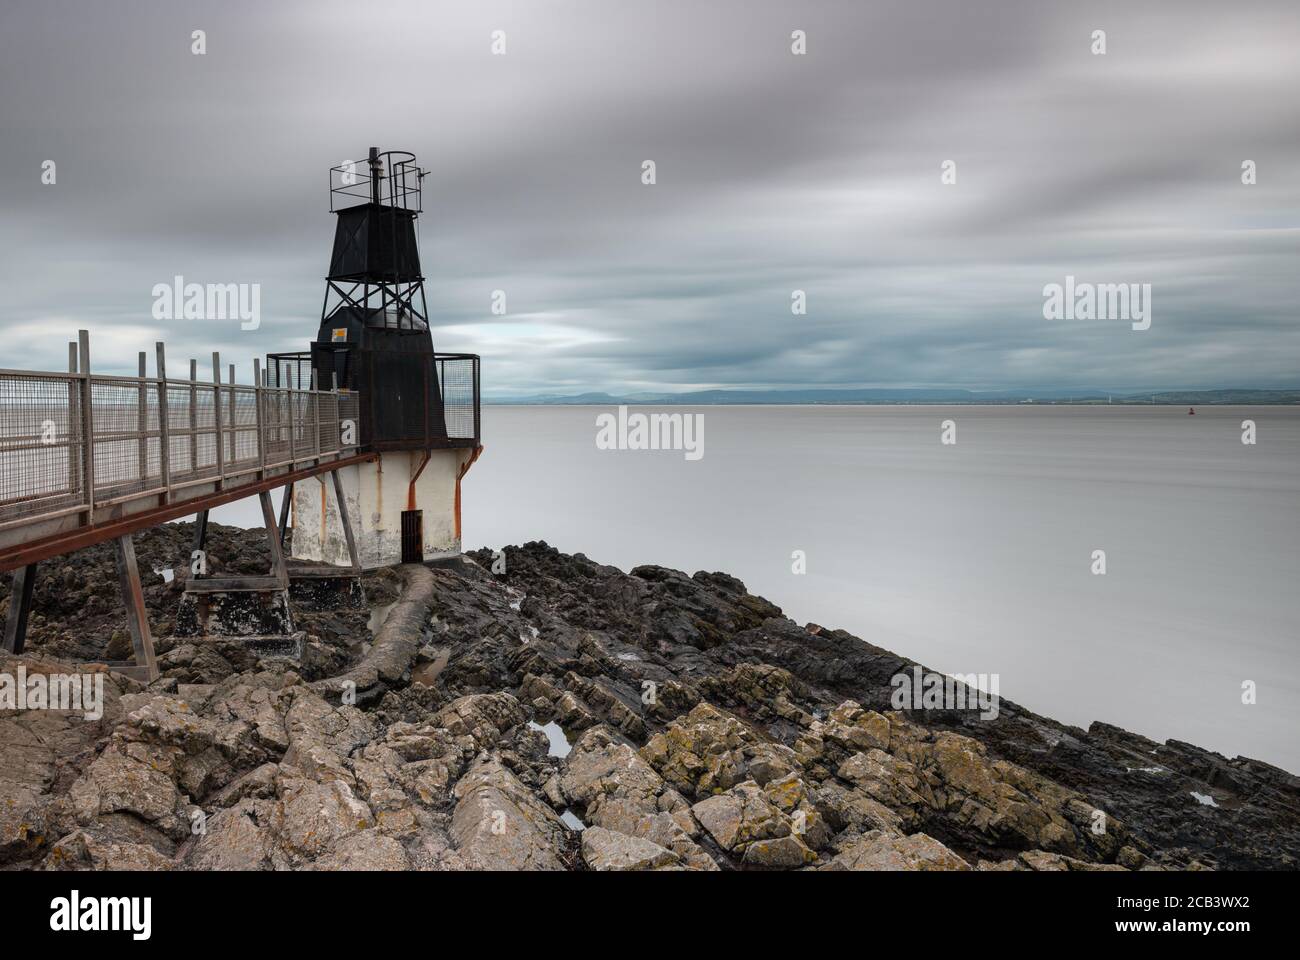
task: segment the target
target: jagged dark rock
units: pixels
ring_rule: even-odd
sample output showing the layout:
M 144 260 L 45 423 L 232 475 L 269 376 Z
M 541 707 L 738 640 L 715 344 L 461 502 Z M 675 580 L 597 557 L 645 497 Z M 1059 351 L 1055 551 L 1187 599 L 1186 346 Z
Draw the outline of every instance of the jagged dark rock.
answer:
M 137 538 L 142 567 L 177 571 L 146 587 L 163 676 L 148 687 L 110 674 L 101 720 L 45 711 L 0 713 L 0 866 L 48 869 L 486 869 L 601 870 L 948 869 L 1017 870 L 1294 868 L 1300 855 L 1300 779 L 1267 763 L 1227 758 L 1178 741 L 1160 744 L 1100 722 L 1078 730 L 1003 701 L 997 719 L 981 720 L 974 712 L 890 710 L 890 677 L 914 663 L 842 631 L 795 623 L 730 575 L 639 567 L 628 573 L 535 542 L 505 550 L 507 573 L 493 576 L 488 553 L 440 566 L 381 571 L 364 582 L 373 606 L 394 605 L 375 637 L 356 606 L 295 614 L 306 635 L 301 663 L 259 659 L 235 640 L 175 639 L 172 632 L 192 531 L 171 524 Z M 67 672 L 122 645 L 109 549 L 96 547 L 43 568 L 26 656 L 0 661 L 0 671 Z M 213 527 L 209 554 L 216 568 L 253 574 L 267 563 L 262 533 Z M 570 746 L 553 745 L 558 726 Z

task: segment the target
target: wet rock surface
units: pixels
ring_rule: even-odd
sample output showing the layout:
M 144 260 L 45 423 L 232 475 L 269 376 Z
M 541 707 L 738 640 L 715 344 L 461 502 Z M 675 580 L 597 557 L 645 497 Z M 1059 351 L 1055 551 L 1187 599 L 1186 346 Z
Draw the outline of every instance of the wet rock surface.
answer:
M 890 678 L 913 663 L 841 631 L 796 624 L 728 575 L 641 567 L 627 573 L 535 543 L 505 550 L 508 573 L 493 576 L 487 553 L 442 566 L 382 570 L 364 582 L 372 606 L 392 606 L 383 625 L 356 608 L 294 614 L 307 637 L 301 662 L 259 658 L 237 642 L 171 637 L 192 535 L 187 525 L 169 525 L 136 538 L 142 569 L 175 570 L 145 587 L 163 676 L 148 686 L 108 673 L 102 718 L 92 721 L 77 712 L 0 710 L 0 869 L 596 870 L 899 870 L 1294 869 L 1300 856 L 1300 779 L 1259 761 L 1226 758 L 1177 741 L 1160 744 L 1100 722 L 1083 731 L 1002 702 L 996 720 L 975 712 L 890 709 Z M 0 672 L 78 672 L 80 661 L 119 656 L 122 637 L 110 550 L 97 547 L 42 567 L 26 655 L 0 660 Z M 238 573 L 261 573 L 267 562 L 262 533 L 213 527 L 209 567 Z M 7 602 L 8 577 L 0 581 L 0 616 Z M 548 724 L 558 724 L 567 743 L 556 744 Z

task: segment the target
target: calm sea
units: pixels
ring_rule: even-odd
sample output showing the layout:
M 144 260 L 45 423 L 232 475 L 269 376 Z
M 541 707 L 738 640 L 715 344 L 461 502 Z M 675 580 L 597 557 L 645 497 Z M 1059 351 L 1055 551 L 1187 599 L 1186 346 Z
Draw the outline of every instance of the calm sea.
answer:
M 1300 407 L 1171 407 L 778 406 L 662 408 L 703 417 L 703 458 L 688 461 L 681 451 L 598 450 L 596 416 L 612 408 L 488 406 L 481 416 L 486 452 L 463 482 L 465 548 L 539 540 L 626 569 L 642 563 L 730 572 L 797 620 L 838 627 L 946 673 L 998 673 L 1003 697 L 1080 727 L 1101 719 L 1160 740 L 1171 738 L 1300 769 Z M 251 524 L 252 514 L 235 507 L 215 518 Z M 1241 443 L 1244 419 L 1257 424 L 1257 444 Z M 944 420 L 955 422 L 956 444 L 940 443 Z M 1242 704 L 1244 681 L 1254 682 L 1256 704 Z M 794 550 L 806 556 L 806 574 L 792 572 Z M 1093 574 L 1097 550 L 1105 551 L 1106 574 Z

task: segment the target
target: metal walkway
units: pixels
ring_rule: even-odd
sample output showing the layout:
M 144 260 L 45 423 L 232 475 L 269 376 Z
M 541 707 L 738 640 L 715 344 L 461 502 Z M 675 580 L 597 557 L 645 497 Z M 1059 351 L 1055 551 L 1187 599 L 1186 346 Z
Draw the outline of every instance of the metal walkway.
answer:
M 236 384 L 232 364 L 223 383 L 219 353 L 212 356 L 212 381 L 198 381 L 196 361 L 191 360 L 188 379 L 168 378 L 163 343 L 156 344 L 156 374 L 146 376 L 146 354 L 141 353 L 136 377 L 104 376 L 90 373 L 89 334 L 81 330 L 78 343 L 69 344 L 69 370 L 65 373 L 0 370 L 0 572 L 17 569 L 4 638 L 7 651 L 20 652 L 37 562 L 106 541 L 117 540 L 120 577 L 141 673 L 155 673 L 130 533 L 256 494 L 269 506 L 268 491 L 375 457 L 358 449 L 358 394 L 344 391 L 273 387 L 256 360 L 252 385 Z
M 136 378 L 89 374 L 89 338 L 83 330 L 79 344 L 70 346 L 69 373 L 0 370 L 0 571 L 9 570 L 373 457 L 357 451 L 358 396 L 354 393 L 269 387 L 256 360 L 254 385 L 235 384 L 233 365 L 223 383 L 219 354 L 213 353 L 212 381 L 197 381 L 197 363 L 190 361 L 190 379 L 167 378 L 163 344 L 157 344 L 157 375 L 147 377 L 143 352 Z

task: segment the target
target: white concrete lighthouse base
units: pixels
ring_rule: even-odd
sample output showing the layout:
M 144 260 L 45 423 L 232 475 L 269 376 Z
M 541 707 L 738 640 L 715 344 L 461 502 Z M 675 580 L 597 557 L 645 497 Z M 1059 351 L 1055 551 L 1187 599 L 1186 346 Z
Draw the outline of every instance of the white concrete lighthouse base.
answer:
M 458 486 L 474 452 L 467 449 L 427 450 L 428 461 L 421 467 L 427 451 L 393 451 L 380 454 L 375 461 L 344 467 L 339 472 L 362 568 L 372 569 L 402 562 L 402 513 L 412 507 L 422 513 L 422 553 L 424 561 L 460 554 Z M 292 556 L 297 559 L 319 561 L 344 567 L 351 563 L 331 478 L 327 474 L 295 485 L 292 503 Z M 414 501 L 411 505 L 411 482 L 418 472 L 414 485 Z

